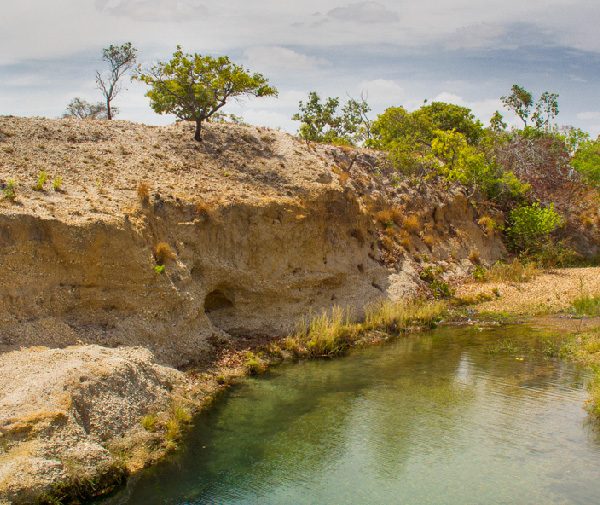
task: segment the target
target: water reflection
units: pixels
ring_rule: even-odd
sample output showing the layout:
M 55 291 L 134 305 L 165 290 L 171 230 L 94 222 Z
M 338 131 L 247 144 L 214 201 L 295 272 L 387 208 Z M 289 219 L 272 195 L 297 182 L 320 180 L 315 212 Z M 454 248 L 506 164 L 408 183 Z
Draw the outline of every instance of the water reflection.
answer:
M 249 381 L 234 389 L 215 409 L 197 419 L 195 428 L 185 442 L 185 448 L 168 462 L 148 471 L 110 502 L 143 504 L 162 503 L 413 503 L 417 504 L 518 503 L 594 503 L 600 489 L 600 452 L 597 441 L 585 427 L 583 372 L 545 356 L 537 350 L 541 334 L 521 327 L 485 330 L 446 328 L 381 347 L 365 349 L 343 359 L 299 364 L 278 368 L 268 377 Z M 508 339 L 519 342 L 523 349 L 509 349 L 502 342 Z

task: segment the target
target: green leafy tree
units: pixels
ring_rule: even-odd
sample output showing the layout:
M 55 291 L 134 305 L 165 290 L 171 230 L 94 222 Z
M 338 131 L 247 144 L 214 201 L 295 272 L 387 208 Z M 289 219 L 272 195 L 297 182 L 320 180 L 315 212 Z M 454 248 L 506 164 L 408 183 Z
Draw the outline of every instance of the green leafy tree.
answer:
M 133 46 L 129 41 L 121 45 L 111 45 L 103 50 L 102 60 L 107 63 L 109 67 L 108 73 L 104 75 L 96 71 L 96 80 L 97 86 L 103 94 L 106 105 L 106 118 L 110 120 L 116 114 L 116 110 L 111 106 L 112 102 L 121 90 L 120 81 L 125 74 L 135 66 L 137 54 L 137 50 Z
M 533 119 L 536 129 L 543 130 L 547 133 L 550 132 L 554 125 L 553 121 L 559 113 L 559 108 L 558 101 L 559 95 L 555 93 L 550 93 L 546 91 L 542 93 L 535 106 L 535 110 L 532 116 L 532 121 Z
M 521 182 L 512 172 L 505 172 L 492 160 L 488 160 L 485 153 L 475 146 L 469 145 L 464 135 L 459 132 L 437 130 L 431 145 L 432 155 L 436 157 L 439 172 L 448 180 L 460 182 L 464 185 L 482 193 L 491 200 L 504 201 L 520 199 L 527 193 L 529 187 Z
M 431 104 L 423 106 L 412 113 L 412 115 L 418 124 L 423 128 L 430 143 L 436 130 L 448 131 L 455 131 L 463 134 L 470 144 L 477 144 L 483 135 L 483 125 L 474 115 L 470 109 L 455 104 L 442 102 L 432 102 Z
M 503 115 L 499 111 L 495 111 L 495 112 L 490 119 L 490 128 L 493 132 L 498 133 L 504 132 L 507 128 L 507 124 L 504 120 Z
M 150 98 L 152 110 L 160 114 L 168 113 L 175 114 L 179 119 L 194 121 L 196 125 L 194 139 L 201 142 L 201 124 L 219 111 L 230 99 L 243 96 L 265 97 L 277 95 L 277 91 L 262 74 L 252 73 L 243 67 L 232 62 L 227 56 L 215 57 L 184 53 L 178 45 L 170 61 L 158 63 L 146 71 L 139 71 L 135 77 L 150 86 L 150 90 L 145 95 Z
M 585 141 L 581 143 L 571 161 L 571 165 L 591 183 L 600 188 L 600 137 L 593 141 Z
M 339 112 L 340 101 L 338 97 L 327 97 L 323 102 L 317 92 L 310 91 L 306 102 L 300 101 L 299 106 L 300 111 L 292 116 L 293 120 L 300 121 L 299 134 L 302 138 L 309 141 L 355 145 L 361 143 L 368 137 L 370 130 L 368 115 L 370 108 L 364 96 L 359 100 L 350 98 Z
M 514 84 L 511 89 L 511 93 L 507 96 L 500 97 L 502 102 L 506 108 L 513 111 L 523 122 L 525 127 L 527 127 L 528 121 L 534 101 L 533 100 L 533 95 L 522 87 L 516 84 Z
M 509 219 L 508 235 L 512 245 L 516 250 L 528 253 L 537 252 L 541 250 L 550 240 L 550 234 L 563 225 L 564 219 L 554 209 L 553 203 L 547 207 L 543 207 L 537 202 L 530 205 L 521 206 L 516 208 L 510 212 Z

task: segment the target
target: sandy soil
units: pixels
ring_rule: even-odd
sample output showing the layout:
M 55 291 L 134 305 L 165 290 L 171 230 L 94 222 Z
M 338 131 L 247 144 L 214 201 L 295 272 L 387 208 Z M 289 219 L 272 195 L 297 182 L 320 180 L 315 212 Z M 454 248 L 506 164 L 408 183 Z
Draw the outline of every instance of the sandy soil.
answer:
M 496 289 L 501 296 L 476 305 L 478 311 L 506 312 L 518 315 L 552 313 L 566 311 L 575 299 L 583 294 L 594 295 L 600 293 L 600 267 L 588 267 L 586 268 L 569 268 L 545 272 L 529 282 L 519 283 L 494 282 L 484 283 L 470 283 L 460 286 L 456 292 L 457 297 L 472 297 L 481 294 L 492 294 Z

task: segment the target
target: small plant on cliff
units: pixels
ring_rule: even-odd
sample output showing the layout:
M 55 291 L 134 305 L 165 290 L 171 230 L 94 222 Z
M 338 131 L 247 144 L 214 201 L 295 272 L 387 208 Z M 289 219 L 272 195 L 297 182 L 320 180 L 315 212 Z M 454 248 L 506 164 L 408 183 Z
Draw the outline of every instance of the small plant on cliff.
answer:
M 142 181 L 138 185 L 137 190 L 137 194 L 138 198 L 142 204 L 143 205 L 147 205 L 149 202 L 150 192 L 150 188 L 148 184 Z
M 141 423 L 142 427 L 147 431 L 152 432 L 156 431 L 157 427 L 158 420 L 157 416 L 152 414 L 149 414 L 143 417 L 142 416 Z
M 262 74 L 256 73 L 252 74 L 245 68 L 232 62 L 225 56 L 215 58 L 196 54 L 186 54 L 179 45 L 169 62 L 160 62 L 144 72 L 140 70 L 135 77 L 151 87 L 146 96 L 150 98 L 152 110 L 160 114 L 175 114 L 179 119 L 195 121 L 195 141 L 201 141 L 201 123 L 211 118 L 232 98 L 243 96 L 268 97 L 277 95 L 277 91 Z
M 169 261 L 175 258 L 176 256 L 169 244 L 165 242 L 160 242 L 155 246 L 154 251 L 154 257 L 156 262 L 158 266 L 163 266 Z
M 53 179 L 52 186 L 54 191 L 57 192 L 61 192 L 62 190 L 63 180 L 61 176 L 57 176 Z
M 165 265 L 155 265 L 153 268 L 154 272 L 159 275 L 164 273 L 166 268 Z
M 16 188 L 17 184 L 14 179 L 9 179 L 6 183 L 0 184 L 0 188 L 2 192 L 4 198 L 12 202 L 14 202 L 16 198 Z
M 49 177 L 47 172 L 43 171 L 40 171 L 35 185 L 34 184 L 33 189 L 36 191 L 43 191 L 46 183 Z

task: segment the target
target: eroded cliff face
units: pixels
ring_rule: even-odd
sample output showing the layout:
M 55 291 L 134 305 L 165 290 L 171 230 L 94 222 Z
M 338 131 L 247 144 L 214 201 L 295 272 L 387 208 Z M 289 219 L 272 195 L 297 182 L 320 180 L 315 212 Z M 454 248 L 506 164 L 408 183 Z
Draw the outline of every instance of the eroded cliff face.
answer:
M 287 201 L 268 202 L 261 206 L 237 204 L 201 213 L 193 206 L 155 199 L 154 204 L 119 223 L 72 224 L 20 215 L 0 216 L 0 247 L 3 287 L 0 297 L 0 334 L 5 345 L 38 345 L 61 346 L 79 343 L 95 343 L 108 346 L 127 345 L 145 345 L 170 364 L 181 365 L 198 358 L 211 335 L 281 335 L 291 330 L 302 315 L 338 304 L 360 310 L 366 304 L 381 296 L 387 285 L 387 270 L 376 259 L 376 244 L 368 217 L 342 191 L 325 191 L 318 198 L 301 205 Z M 160 242 L 168 243 L 174 254 L 161 275 L 154 271 L 153 247 Z
M 475 210 L 459 190 L 391 188 L 372 157 L 346 163 L 347 153 L 328 146 L 313 148 L 285 134 L 246 127 L 214 125 L 200 148 L 187 137 L 186 124 L 156 129 L 124 122 L 95 123 L 13 119 L 2 121 L 1 179 L 17 178 L 17 202 L 3 201 L 0 210 L 0 339 L 5 349 L 34 345 L 57 347 L 76 344 L 139 345 L 150 348 L 161 361 L 177 367 L 201 359 L 211 337 L 285 336 L 302 317 L 338 305 L 349 308 L 359 318 L 366 305 L 385 297 L 399 298 L 415 293 L 419 286 L 418 274 L 424 260 L 443 263 L 449 275 L 464 265 L 473 249 L 483 261 L 493 261 L 504 253 L 500 239 L 477 226 Z M 373 215 L 378 205 L 396 206 L 405 216 L 418 215 L 418 228 L 410 231 L 410 246 L 381 248 L 382 228 Z M 62 191 L 32 191 L 29 180 L 35 181 L 36 170 L 24 161 L 31 149 L 42 158 L 36 161 L 41 170 L 64 177 Z M 173 253 L 163 273 L 156 273 L 155 247 L 164 242 Z M 140 183 L 150 180 L 148 196 L 135 195 Z M 149 157 L 148 152 L 168 142 L 167 147 Z

